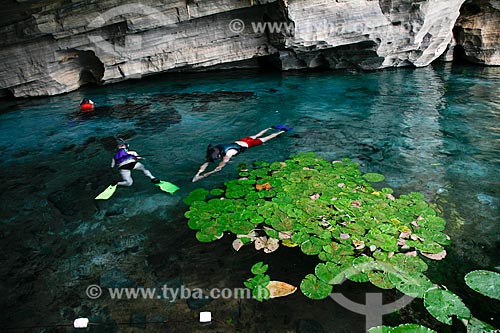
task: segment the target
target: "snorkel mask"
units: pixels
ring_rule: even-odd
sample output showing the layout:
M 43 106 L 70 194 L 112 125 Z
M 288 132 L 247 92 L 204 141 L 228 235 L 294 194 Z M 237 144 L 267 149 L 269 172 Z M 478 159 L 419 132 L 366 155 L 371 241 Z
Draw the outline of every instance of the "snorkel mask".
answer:
M 216 147 L 212 147 L 212 146 L 210 143 L 207 148 L 207 150 L 206 157 L 208 161 L 213 162 L 221 157 L 220 154 L 220 149 Z
M 119 138 L 117 140 L 117 149 L 129 149 L 129 146 L 123 139 Z

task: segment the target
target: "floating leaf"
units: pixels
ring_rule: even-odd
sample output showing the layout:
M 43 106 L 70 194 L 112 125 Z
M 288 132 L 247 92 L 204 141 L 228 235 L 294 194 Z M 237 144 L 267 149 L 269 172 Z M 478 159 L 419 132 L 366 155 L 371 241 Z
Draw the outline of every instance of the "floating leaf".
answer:
M 316 193 L 312 195 L 310 196 L 309 196 L 311 200 L 316 200 L 320 198 L 321 197 L 320 194 Z
M 215 196 L 219 196 L 223 194 L 224 192 L 224 190 L 217 188 L 210 191 L 211 196 L 212 195 Z
M 315 275 L 322 281 L 328 284 L 341 284 L 345 280 L 345 276 L 344 272 L 346 269 L 346 267 L 335 264 L 331 262 L 321 263 L 316 266 L 315 271 Z
M 369 333 L 391 333 L 392 331 L 392 327 L 384 326 L 376 326 L 378 327 L 373 327 L 368 330 Z
M 322 249 L 322 246 L 318 244 L 313 243 L 309 238 L 308 240 L 304 242 L 300 245 L 301 247 L 302 252 L 308 255 L 316 255 L 320 253 Z
M 211 242 L 220 238 L 220 235 L 206 234 L 200 231 L 199 230 L 196 234 L 196 237 L 198 241 L 203 242 Z
M 398 271 L 404 274 L 411 274 L 419 272 L 425 272 L 428 268 L 427 264 L 423 260 L 418 257 L 411 256 L 407 256 L 401 253 L 397 253 L 388 262 L 393 265 L 396 269 Z
M 391 330 L 391 333 L 437 333 L 437 332 L 431 329 L 421 325 L 415 324 L 403 324 L 396 327 Z
M 451 316 L 456 315 L 460 319 L 469 319 L 471 316 L 470 310 L 465 305 L 458 296 L 449 291 L 440 289 L 431 289 L 426 292 L 424 296 L 424 304 L 431 315 L 441 322 L 450 325 L 452 324 L 452 320 Z
M 269 238 L 265 236 L 261 236 L 263 237 L 258 237 L 255 241 L 255 250 L 259 250 L 263 249 L 265 253 L 271 253 L 277 250 L 279 246 L 279 240 L 274 238 Z
M 388 274 L 391 282 L 398 290 L 407 295 L 413 297 L 418 298 L 422 298 L 429 289 L 434 288 L 433 284 L 426 276 L 421 273 L 406 274 L 399 272 L 393 272 Z
M 488 297 L 500 300 L 500 274 L 495 272 L 483 270 L 477 270 L 468 273 L 465 277 L 465 281 L 468 286 L 472 289 L 479 293 Z
M 474 317 L 473 317 L 468 321 L 467 326 L 467 332 L 474 333 L 498 333 L 498 330 L 496 329 L 492 326 Z
M 373 272 L 373 271 L 367 273 L 368 278 L 371 283 L 377 287 L 381 288 L 382 289 L 392 289 L 395 287 L 394 286 L 389 278 L 390 273 L 384 272 Z
M 332 286 L 320 280 L 313 274 L 309 274 L 301 281 L 300 288 L 304 295 L 312 299 L 323 299 L 329 296 L 332 291 Z
M 300 244 L 295 243 L 289 239 L 283 239 L 282 241 L 282 245 L 286 247 L 296 247 Z
M 205 200 L 205 199 L 209 193 L 209 191 L 205 189 L 201 188 L 198 188 L 190 193 L 184 200 L 185 203 L 189 205 L 190 205 L 196 201 L 201 201 Z
M 426 228 L 430 230 L 440 231 L 444 230 L 446 222 L 443 218 L 436 216 L 431 216 L 423 218 L 419 222 L 420 226 Z
M 270 190 L 272 186 L 271 185 L 269 182 L 267 182 L 263 184 L 256 184 L 255 187 L 258 191 L 265 190 Z
M 261 302 L 270 298 L 270 292 L 268 288 L 267 290 L 267 286 L 270 281 L 269 281 L 266 283 L 257 285 L 254 289 L 253 287 L 252 293 L 253 297 L 258 301 Z
M 421 256 L 422 254 L 423 256 L 433 260 L 441 260 L 445 258 L 447 254 L 446 250 L 444 250 L 440 252 L 435 254 L 427 253 L 425 253 L 421 252 Z
M 268 270 L 268 266 L 267 264 L 263 264 L 263 262 L 259 262 L 255 264 L 251 267 L 251 270 L 252 274 L 256 275 L 263 274 Z
M 239 250 L 244 244 L 242 240 L 238 238 L 236 239 L 232 242 L 232 247 L 233 245 L 234 250 L 239 251 Z
M 380 182 L 384 180 L 385 178 L 382 174 L 374 173 L 367 173 L 363 175 L 363 178 L 370 182 Z
M 272 298 L 282 297 L 287 296 L 294 293 L 297 289 L 297 287 L 287 283 L 280 281 L 270 281 L 268 285 L 266 287 L 269 291 L 269 297 Z
M 437 333 L 437 332 L 424 326 L 416 324 L 403 324 L 396 327 L 380 326 L 372 328 L 371 328 L 367 331 L 370 333 Z

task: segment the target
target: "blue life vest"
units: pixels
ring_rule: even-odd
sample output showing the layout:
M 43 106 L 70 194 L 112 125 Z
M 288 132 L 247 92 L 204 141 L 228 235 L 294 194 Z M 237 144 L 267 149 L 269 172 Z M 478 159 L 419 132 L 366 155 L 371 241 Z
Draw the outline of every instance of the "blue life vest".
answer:
M 137 159 L 137 157 L 128 153 L 127 149 L 123 148 L 122 148 L 114 155 L 114 159 L 116 164 L 119 165 L 129 160 L 132 162 L 133 161 L 135 162 Z
M 220 150 L 222 156 L 225 156 L 228 150 L 233 149 L 237 150 L 238 152 L 238 154 L 244 152 L 244 150 L 247 148 L 241 146 L 236 143 L 232 143 L 228 144 L 221 144 L 214 146 Z

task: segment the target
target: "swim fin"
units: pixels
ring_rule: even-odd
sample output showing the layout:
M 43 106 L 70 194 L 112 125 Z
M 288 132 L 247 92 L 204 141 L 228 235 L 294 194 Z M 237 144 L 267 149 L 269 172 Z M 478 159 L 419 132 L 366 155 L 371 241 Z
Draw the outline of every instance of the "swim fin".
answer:
M 160 181 L 160 182 L 154 185 L 158 186 L 162 191 L 172 194 L 176 191 L 179 190 L 179 187 L 169 182 L 164 181 Z
M 117 185 L 111 185 L 96 197 L 94 198 L 97 200 L 106 200 L 110 198 L 114 193 L 116 191 Z
M 284 125 L 278 124 L 280 125 L 276 125 L 272 126 L 272 128 L 285 131 L 286 132 L 293 130 L 293 128 L 286 126 L 288 125 Z

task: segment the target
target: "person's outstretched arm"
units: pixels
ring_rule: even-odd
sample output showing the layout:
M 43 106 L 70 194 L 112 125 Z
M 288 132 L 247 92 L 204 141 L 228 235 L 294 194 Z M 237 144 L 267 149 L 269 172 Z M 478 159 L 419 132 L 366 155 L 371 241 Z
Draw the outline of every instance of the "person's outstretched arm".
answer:
M 204 172 L 208 166 L 209 164 L 209 162 L 206 162 L 202 164 L 199 169 L 195 176 L 194 176 L 193 181 L 194 183 L 194 179 L 200 176 L 200 174 Z
M 233 150 L 229 150 L 217 167 L 213 170 L 204 174 L 202 174 L 208 166 L 209 162 L 204 163 L 200 168 L 198 172 L 192 180 L 192 182 L 195 182 L 202 179 L 207 177 L 212 174 L 218 172 L 228 163 L 232 156 L 235 156 L 231 153 L 232 151 Z

